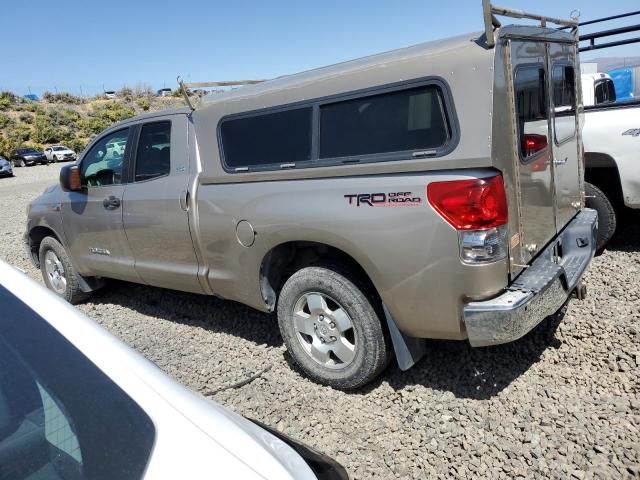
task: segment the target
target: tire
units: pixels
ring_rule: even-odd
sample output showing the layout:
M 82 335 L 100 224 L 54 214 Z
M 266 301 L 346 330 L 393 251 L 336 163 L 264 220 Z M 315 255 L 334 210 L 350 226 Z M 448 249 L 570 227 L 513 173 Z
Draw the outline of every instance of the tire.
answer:
M 57 240 L 52 237 L 45 237 L 40 244 L 39 255 L 39 259 L 40 267 L 45 284 L 52 291 L 72 304 L 76 304 L 88 298 L 89 294 L 82 291 L 79 286 L 78 275 L 71 263 L 70 259 L 65 249 Z
M 602 190 L 592 184 L 585 182 L 586 207 L 591 208 L 596 210 L 598 214 L 598 234 L 596 248 L 598 254 L 602 252 L 615 233 L 617 224 L 617 217 L 615 209 L 612 203 Z
M 16 166 L 19 167 L 25 167 L 26 165 L 25 161 L 22 159 L 18 159 L 16 163 Z
M 51 160 L 52 163 L 57 163 L 58 161 L 58 159 L 56 155 L 55 154 L 52 158 L 52 162 Z
M 366 289 L 361 288 L 349 278 L 332 267 L 313 266 L 300 269 L 287 280 L 280 293 L 277 310 L 279 327 L 284 341 L 293 359 L 306 374 L 315 381 L 339 389 L 355 389 L 371 381 L 383 371 L 391 358 L 390 341 L 381 321 L 381 316 L 372 295 L 366 295 Z

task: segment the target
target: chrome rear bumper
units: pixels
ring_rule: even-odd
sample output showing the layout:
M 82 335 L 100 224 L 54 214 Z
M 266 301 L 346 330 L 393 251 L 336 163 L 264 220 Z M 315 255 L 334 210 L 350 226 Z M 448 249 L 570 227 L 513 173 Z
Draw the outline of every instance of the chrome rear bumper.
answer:
M 475 347 L 494 345 L 513 341 L 525 335 L 546 317 L 558 311 L 566 301 L 578 284 L 595 253 L 598 223 L 596 210 L 583 209 L 565 228 L 514 281 L 505 292 L 493 299 L 469 303 L 464 307 L 463 316 L 470 344 Z

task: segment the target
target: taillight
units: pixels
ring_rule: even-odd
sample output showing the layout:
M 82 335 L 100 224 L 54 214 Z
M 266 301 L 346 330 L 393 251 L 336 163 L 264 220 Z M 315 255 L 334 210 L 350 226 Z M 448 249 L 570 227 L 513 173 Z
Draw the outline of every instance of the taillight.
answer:
M 427 198 L 432 207 L 451 225 L 459 232 L 460 253 L 462 260 L 468 263 L 484 263 L 498 260 L 506 257 L 507 253 L 506 235 L 507 237 L 508 208 L 502 176 L 495 176 L 490 178 L 433 182 L 427 186 Z
M 532 134 L 524 134 L 524 144 L 523 153 L 525 157 L 531 156 L 547 148 L 548 144 L 546 135 Z

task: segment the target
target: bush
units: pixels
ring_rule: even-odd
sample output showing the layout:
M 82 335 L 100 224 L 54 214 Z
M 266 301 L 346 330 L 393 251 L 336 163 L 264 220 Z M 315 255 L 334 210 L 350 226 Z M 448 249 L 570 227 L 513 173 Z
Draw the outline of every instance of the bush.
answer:
M 25 113 L 20 113 L 18 117 L 20 121 L 27 124 L 31 124 L 33 121 L 33 115 L 29 114 L 31 113 L 23 112 Z
M 146 98 L 138 98 L 136 102 L 140 108 L 144 111 L 148 111 L 150 107 L 150 101 Z
M 1 92 L 0 93 L 0 110 L 6 110 L 13 104 L 17 103 L 17 96 L 11 92 L 7 91 L 3 91 Z
M 61 93 L 53 93 L 45 91 L 42 96 L 43 100 L 52 103 L 61 103 L 74 104 L 78 105 L 83 103 L 86 101 L 82 98 L 65 92 Z
M 8 114 L 4 113 L 0 113 L 0 128 L 4 129 L 8 127 L 12 126 L 16 123 L 15 122 Z
M 47 115 L 37 114 L 34 119 L 33 124 L 33 129 L 32 140 L 38 143 L 58 143 L 64 138 L 65 134 L 64 130 L 52 123 Z

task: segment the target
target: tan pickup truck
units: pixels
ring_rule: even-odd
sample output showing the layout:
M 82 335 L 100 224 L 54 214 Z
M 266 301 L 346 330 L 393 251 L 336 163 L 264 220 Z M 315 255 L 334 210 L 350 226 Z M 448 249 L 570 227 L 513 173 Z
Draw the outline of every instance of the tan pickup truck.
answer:
M 71 302 L 80 301 L 110 278 L 221 297 L 277 314 L 280 331 L 292 357 L 312 379 L 339 388 L 356 388 L 374 379 L 395 356 L 402 370 L 411 367 L 425 352 L 425 338 L 466 340 L 476 347 L 515 341 L 563 305 L 573 292 L 584 295 L 580 278 L 594 256 L 597 214 L 585 208 L 579 118 L 582 112 L 576 51 L 577 31 L 575 20 L 544 19 L 572 29 L 568 31 L 542 26 L 501 26 L 495 15 L 541 17 L 494 7 L 484 1 L 485 31 L 428 43 L 271 80 L 203 98 L 199 107 L 148 114 L 114 125 L 93 140 L 74 165 L 64 167 L 59 182 L 31 204 L 25 238 L 34 263 L 41 268 L 47 286 Z

